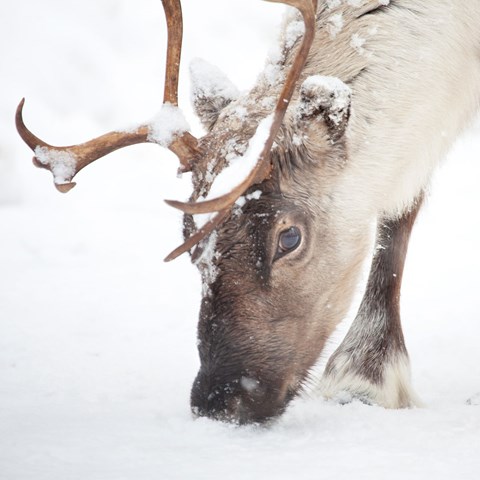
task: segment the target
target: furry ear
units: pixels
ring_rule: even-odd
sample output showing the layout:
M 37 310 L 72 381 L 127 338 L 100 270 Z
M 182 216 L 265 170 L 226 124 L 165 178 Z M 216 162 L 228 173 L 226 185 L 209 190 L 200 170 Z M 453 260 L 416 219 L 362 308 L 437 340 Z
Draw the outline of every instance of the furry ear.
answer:
M 351 89 L 343 82 L 339 78 L 316 75 L 308 77 L 303 83 L 300 90 L 300 100 L 297 109 L 298 117 L 302 120 L 308 120 L 316 117 L 321 116 L 327 125 L 332 141 L 337 141 L 344 135 L 350 115 L 351 103 Z
M 217 120 L 220 113 L 228 104 L 239 97 L 239 91 L 227 77 L 216 67 L 201 59 L 194 59 L 190 65 L 190 69 L 192 88 L 192 100 L 195 111 L 206 129 L 210 130 Z

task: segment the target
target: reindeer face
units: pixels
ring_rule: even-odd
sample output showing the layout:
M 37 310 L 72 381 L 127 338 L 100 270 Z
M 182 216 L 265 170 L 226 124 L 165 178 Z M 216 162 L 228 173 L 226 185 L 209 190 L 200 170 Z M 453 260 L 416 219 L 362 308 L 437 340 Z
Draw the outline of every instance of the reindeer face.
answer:
M 201 367 L 192 389 L 192 406 L 197 414 L 241 422 L 261 421 L 280 413 L 299 386 L 314 359 L 311 350 L 298 348 L 302 340 L 315 338 L 323 344 L 324 332 L 307 321 L 317 301 L 312 295 L 311 287 L 303 276 L 305 269 L 312 269 L 312 244 L 309 240 L 312 231 L 307 212 L 300 206 L 274 193 L 264 193 L 260 199 L 249 201 L 239 213 L 233 215 L 212 237 L 215 247 L 209 250 L 210 258 L 200 257 L 198 264 L 205 282 L 211 281 L 204 290 L 198 332 Z
M 289 401 L 300 389 L 334 327 L 346 313 L 368 240 L 345 228 L 346 219 L 334 194 L 346 160 L 346 145 L 343 137 L 350 109 L 348 86 L 337 83 L 333 89 L 327 87 L 324 80 L 308 80 L 303 84 L 299 98 L 286 118 L 270 155 L 274 170 L 271 178 L 251 188 L 232 209 L 228 217 L 203 243 L 200 254 L 194 254 L 194 262 L 200 269 L 204 285 L 198 330 L 198 344 L 201 366 L 192 389 L 191 402 L 193 411 L 198 415 L 242 423 L 261 422 L 276 416 L 284 410 Z M 204 141 L 209 160 L 203 166 L 226 162 L 220 153 L 228 150 L 225 145 L 246 144 L 259 120 L 269 113 L 248 98 L 234 101 L 214 118 L 209 107 L 209 121 L 214 120 Z M 205 172 L 197 172 L 196 199 L 205 188 Z M 244 108 L 249 107 L 240 122 L 234 113 Z M 346 102 L 340 102 L 338 95 L 345 95 Z M 187 230 L 191 218 L 186 217 Z
M 273 190 L 264 184 L 260 198 L 252 198 L 241 208 L 236 208 L 228 220 L 208 239 L 208 247 L 196 261 L 203 277 L 204 287 L 198 330 L 198 344 L 201 366 L 193 386 L 191 400 L 193 409 L 196 414 L 242 423 L 261 422 L 281 413 L 291 398 L 297 393 L 323 348 L 326 339 L 346 312 L 364 253 L 364 245 L 350 239 L 351 234 L 342 236 L 340 226 L 333 220 L 329 209 L 320 210 L 306 200 Z

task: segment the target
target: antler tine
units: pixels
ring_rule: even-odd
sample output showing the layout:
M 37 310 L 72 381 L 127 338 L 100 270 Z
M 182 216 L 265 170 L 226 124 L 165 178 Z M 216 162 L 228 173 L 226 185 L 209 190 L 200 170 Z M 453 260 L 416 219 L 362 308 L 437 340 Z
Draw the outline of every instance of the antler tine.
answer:
M 149 128 L 145 126 L 140 127 L 134 132 L 111 132 L 84 143 L 76 145 L 60 147 L 51 146 L 34 135 L 25 125 L 23 119 L 24 98 L 17 107 L 16 118 L 16 127 L 21 137 L 35 154 L 33 162 L 37 167 L 50 170 L 54 176 L 55 185 L 58 190 L 65 193 L 72 189 L 76 184 L 70 180 L 82 169 L 94 161 L 118 149 L 135 144 L 148 142 Z
M 200 242 L 204 238 L 208 236 L 216 227 L 222 223 L 222 222 L 227 216 L 229 212 L 229 209 L 226 209 L 219 212 L 210 220 L 203 226 L 194 234 L 190 237 L 181 245 L 172 251 L 164 260 L 165 262 L 169 262 L 175 259 L 179 256 L 188 251 Z
M 242 194 L 251 186 L 264 180 L 271 173 L 271 167 L 269 159 L 269 154 L 281 125 L 295 88 L 296 84 L 306 62 L 315 34 L 315 14 L 318 0 L 265 0 L 276 3 L 283 3 L 296 8 L 301 12 L 305 25 L 305 32 L 302 43 L 296 55 L 276 105 L 269 135 L 265 143 L 257 163 L 245 180 L 227 194 L 214 199 L 201 202 L 181 202 L 167 199 L 167 204 L 188 214 L 200 214 L 229 209 Z
M 48 144 L 34 135 L 25 125 L 23 119 L 23 108 L 25 100 L 23 98 L 17 109 L 16 116 L 16 127 L 21 137 L 35 154 L 33 161 L 36 166 L 50 170 L 54 176 L 55 185 L 59 191 L 65 193 L 76 185 L 71 180 L 82 169 L 94 161 L 118 149 L 140 143 L 158 143 L 170 149 L 179 159 L 182 171 L 190 171 L 190 161 L 197 153 L 198 140 L 187 131 L 178 131 L 167 141 L 159 141 L 152 132 L 152 126 L 145 124 L 132 131 L 113 131 L 84 143 L 78 145 L 55 147 Z M 178 105 L 178 83 L 182 41 L 183 25 L 180 0 L 162 0 L 167 22 L 168 34 L 167 59 L 165 79 L 164 104 Z
M 176 106 L 178 105 L 178 93 L 179 73 L 183 36 L 183 22 L 181 5 L 180 0 L 162 0 L 162 2 L 165 13 L 167 24 L 168 37 L 167 50 L 167 54 L 164 89 L 164 103 L 169 103 Z

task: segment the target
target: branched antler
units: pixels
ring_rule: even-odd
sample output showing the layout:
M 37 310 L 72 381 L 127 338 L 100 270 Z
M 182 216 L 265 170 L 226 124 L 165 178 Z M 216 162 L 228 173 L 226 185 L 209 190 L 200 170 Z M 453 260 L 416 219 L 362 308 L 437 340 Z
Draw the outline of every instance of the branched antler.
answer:
M 23 119 L 24 98 L 17 107 L 16 118 L 16 124 L 18 132 L 22 138 L 35 154 L 33 161 L 36 166 L 50 170 L 54 176 L 55 187 L 64 194 L 76 185 L 72 180 L 77 173 L 92 162 L 118 149 L 140 143 L 160 143 L 168 148 L 178 156 L 182 172 L 191 170 L 190 160 L 197 154 L 198 140 L 182 128 L 173 132 L 167 142 L 160 142 L 152 132 L 152 126 L 148 124 L 143 125 L 132 131 L 113 131 L 84 143 L 76 145 L 61 147 L 51 146 L 34 135 L 25 125 Z M 165 79 L 164 103 L 176 107 L 178 103 L 178 82 L 183 30 L 182 14 L 180 0 L 162 0 L 167 21 L 168 35 L 167 60 Z

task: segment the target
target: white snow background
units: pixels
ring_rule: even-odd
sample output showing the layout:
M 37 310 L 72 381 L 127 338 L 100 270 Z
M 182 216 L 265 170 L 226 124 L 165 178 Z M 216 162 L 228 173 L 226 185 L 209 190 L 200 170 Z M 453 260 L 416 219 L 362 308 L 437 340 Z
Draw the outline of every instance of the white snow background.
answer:
M 30 152 L 16 134 L 13 121 L 16 104 L 26 95 L 25 120 L 35 133 L 54 145 L 77 143 L 110 130 L 142 122 L 157 113 L 162 99 L 166 39 L 162 7 L 159 0 L 20 0 L 2 3 L 0 10 L 0 480 L 6 480 L 289 479 L 480 479 L 480 396 L 466 402 L 480 391 L 480 255 L 479 194 L 480 170 L 480 127 L 478 123 L 460 140 L 436 178 L 426 207 L 415 229 L 408 258 L 402 304 L 405 335 L 411 356 L 414 384 L 426 407 L 394 412 L 356 402 L 342 406 L 307 397 L 296 400 L 281 419 L 269 428 L 241 428 L 190 417 L 189 391 L 198 367 L 196 348 L 196 321 L 201 289 L 199 276 L 186 255 L 167 265 L 161 259 L 181 241 L 181 215 L 163 203 L 164 198 L 185 199 L 190 191 L 188 179 L 176 180 L 177 158 L 155 145 L 136 146 L 115 153 L 87 168 L 76 177 L 77 187 L 64 197 L 55 190 L 50 173 L 33 168 Z M 185 40 L 179 101 L 196 133 L 201 133 L 189 106 L 188 60 L 201 56 L 222 68 L 243 90 L 253 83 L 277 32 L 284 7 L 257 0 L 184 0 Z

